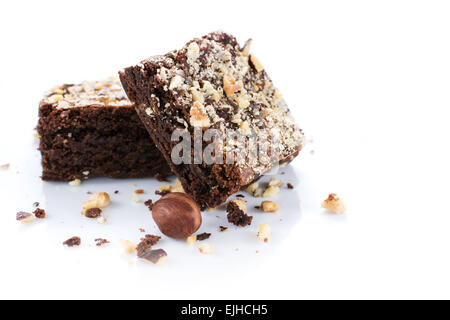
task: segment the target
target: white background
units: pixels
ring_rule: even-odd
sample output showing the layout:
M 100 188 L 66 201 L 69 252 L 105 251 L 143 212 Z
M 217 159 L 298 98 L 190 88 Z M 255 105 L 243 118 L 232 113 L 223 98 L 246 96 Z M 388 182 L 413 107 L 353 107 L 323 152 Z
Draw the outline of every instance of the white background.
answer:
M 450 298 L 449 124 L 450 92 L 450 5 L 444 1 L 199 1 L 129 1 L 11 1 L 0 4 L 0 84 L 1 96 L 0 131 L 0 163 L 12 163 L 8 171 L 0 171 L 1 203 L 0 226 L 0 298 L 366 298 Z M 295 182 L 295 190 L 279 195 L 285 223 L 275 226 L 274 242 L 265 247 L 254 240 L 254 229 L 230 231 L 226 238 L 210 240 L 219 250 L 207 258 L 181 243 L 166 239 L 160 245 L 173 249 L 166 266 L 129 265 L 116 240 L 124 235 L 139 237 L 137 229 L 145 223 L 152 232 L 152 220 L 141 204 L 131 204 L 132 182 L 150 188 L 155 181 L 89 181 L 76 190 L 64 184 L 39 182 L 39 158 L 33 136 L 41 94 L 53 85 L 104 78 L 148 56 L 178 48 L 192 38 L 219 29 L 235 34 L 241 42 L 253 37 L 253 49 L 284 96 L 311 142 L 287 170 L 287 178 Z M 107 225 L 88 224 L 77 211 L 88 190 L 114 190 L 120 184 L 121 198 L 116 199 Z M 30 210 L 33 201 L 40 201 L 49 212 L 49 219 L 26 226 L 16 224 L 15 213 L 19 210 Z M 63 248 L 61 242 L 70 236 L 81 233 L 92 238 L 103 231 L 114 243 L 104 248 L 95 248 L 88 238 L 81 248 Z M 322 211 L 319 203 L 331 192 L 336 192 L 348 203 L 346 215 L 337 217 Z M 230 254 L 240 244 L 246 251 L 242 254 Z

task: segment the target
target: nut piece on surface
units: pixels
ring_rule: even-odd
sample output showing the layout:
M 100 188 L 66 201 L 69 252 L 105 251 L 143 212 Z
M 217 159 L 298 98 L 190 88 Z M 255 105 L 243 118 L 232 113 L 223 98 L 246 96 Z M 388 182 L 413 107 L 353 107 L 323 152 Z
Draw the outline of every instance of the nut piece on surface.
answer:
M 106 207 L 110 204 L 110 198 L 107 192 L 101 192 L 97 193 L 90 196 L 90 200 L 83 202 L 83 209 L 82 214 L 86 216 L 86 210 L 94 208 L 98 208 L 102 209 Z
M 182 239 L 186 238 L 196 232 L 201 225 L 202 219 L 199 206 L 191 197 L 183 193 L 173 192 L 165 195 L 153 204 L 152 213 L 153 218 L 161 232 L 167 236 L 174 238 Z
M 265 197 L 270 197 L 274 196 L 279 193 L 280 190 L 278 186 L 273 186 L 269 185 L 267 189 L 263 192 L 262 196 Z
M 265 212 L 277 212 L 279 207 L 280 206 L 276 203 L 272 201 L 263 201 L 260 206 L 262 211 Z
M 36 208 L 36 210 L 32 213 L 34 214 L 36 218 L 40 219 L 44 219 L 46 216 L 46 211 L 44 209 Z
M 255 182 L 251 184 L 247 187 L 246 191 L 251 194 L 253 194 L 259 187 L 259 182 Z
M 145 260 L 154 264 L 162 264 L 165 260 L 167 256 L 167 253 L 162 249 L 154 249 L 156 250 L 151 250 L 147 251 L 142 254 L 138 256 L 139 258 Z
M 270 231 L 270 227 L 266 224 L 260 224 L 259 229 L 259 231 L 257 235 L 258 240 L 262 241 L 266 243 L 269 241 Z
M 329 211 L 337 214 L 341 214 L 345 212 L 346 210 L 346 205 L 336 194 L 332 193 L 330 194 L 329 194 L 328 198 L 322 202 L 321 206 Z
M 97 218 L 101 215 L 102 211 L 100 208 L 89 208 L 88 210 L 87 208 L 85 212 L 84 210 L 84 215 L 89 218 Z
M 31 222 L 35 220 L 35 216 L 33 214 L 25 212 L 18 212 L 16 215 L 16 220 L 21 222 L 22 223 L 27 223 Z
M 246 201 L 239 199 L 235 199 L 230 201 L 227 203 L 227 208 L 233 203 L 237 205 L 242 211 L 245 211 L 247 209 L 247 205 Z
M 79 186 L 81 185 L 81 181 L 80 179 L 76 179 L 69 182 L 70 187 L 71 186 Z
M 198 248 L 199 250 L 202 254 L 210 254 L 214 252 L 213 248 L 212 247 L 212 246 L 207 243 L 204 243 L 200 245 L 199 246 Z
M 77 236 L 75 236 L 63 242 L 63 245 L 67 245 L 68 247 L 79 246 L 81 243 L 81 239 Z
M 273 186 L 280 187 L 283 185 L 283 182 L 280 180 L 276 178 L 271 178 L 269 182 L 269 186 Z
M 122 239 L 120 239 L 120 243 L 124 246 L 124 251 L 127 253 L 132 253 L 136 252 L 137 244 L 133 242 L 128 240 Z
M 103 216 L 101 216 L 97 218 L 97 223 L 102 224 L 106 223 L 107 221 L 107 219 Z
M 208 116 L 204 107 L 200 102 L 196 101 L 195 101 L 190 110 L 190 124 L 194 127 L 208 128 L 211 124 Z
M 190 236 L 186 238 L 186 242 L 190 245 L 194 245 L 195 244 L 197 240 L 197 236 L 195 235 L 191 235 L 193 236 Z

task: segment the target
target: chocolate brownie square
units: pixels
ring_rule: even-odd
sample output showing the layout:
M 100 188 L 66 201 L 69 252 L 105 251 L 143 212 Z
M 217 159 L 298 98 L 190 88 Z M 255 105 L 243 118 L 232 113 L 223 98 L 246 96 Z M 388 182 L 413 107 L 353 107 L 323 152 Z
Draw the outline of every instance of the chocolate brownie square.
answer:
M 251 40 L 242 49 L 235 38 L 227 33 L 215 32 L 189 42 L 182 48 L 164 55 L 151 57 L 123 70 L 119 73 L 122 84 L 130 100 L 134 102 L 138 114 L 158 147 L 181 182 L 184 190 L 196 200 L 202 209 L 219 205 L 232 194 L 240 190 L 278 164 L 290 162 L 300 151 L 304 142 L 304 137 L 294 120 L 284 100 L 274 86 L 260 62 L 249 50 Z M 186 145 L 185 133 L 190 139 Z M 200 152 L 195 148 L 200 145 Z
M 137 114 L 132 103 L 128 100 L 116 76 L 103 81 L 85 82 L 76 85 L 68 84 L 56 87 L 49 91 L 40 103 L 37 131 L 40 136 L 40 147 L 43 171 L 42 180 L 59 180 L 66 181 L 101 176 L 115 178 L 136 178 L 153 176 L 157 174 L 166 176 L 171 174 L 170 169 L 163 157 L 152 141 Z

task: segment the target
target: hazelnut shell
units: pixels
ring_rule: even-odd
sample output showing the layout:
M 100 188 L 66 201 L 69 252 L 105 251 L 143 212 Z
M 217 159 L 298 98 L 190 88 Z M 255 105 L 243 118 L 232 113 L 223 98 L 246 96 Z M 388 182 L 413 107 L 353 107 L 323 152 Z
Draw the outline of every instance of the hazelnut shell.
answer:
M 166 236 L 179 239 L 186 238 L 196 232 L 199 228 L 202 222 L 202 219 L 200 209 L 197 203 L 189 196 L 183 193 L 173 192 L 175 193 L 169 193 L 164 196 L 153 204 L 152 213 L 153 218 L 161 232 Z

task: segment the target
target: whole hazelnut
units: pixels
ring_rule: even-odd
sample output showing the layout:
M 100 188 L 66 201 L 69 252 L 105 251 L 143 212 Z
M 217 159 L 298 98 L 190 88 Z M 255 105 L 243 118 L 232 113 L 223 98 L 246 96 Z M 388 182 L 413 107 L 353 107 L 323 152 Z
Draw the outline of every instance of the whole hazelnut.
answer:
M 181 239 L 190 236 L 198 230 L 201 224 L 202 220 L 199 206 L 191 197 L 186 194 L 177 192 L 167 194 L 157 201 L 154 204 L 152 208 L 152 216 L 158 227 L 162 233 L 169 237 Z

